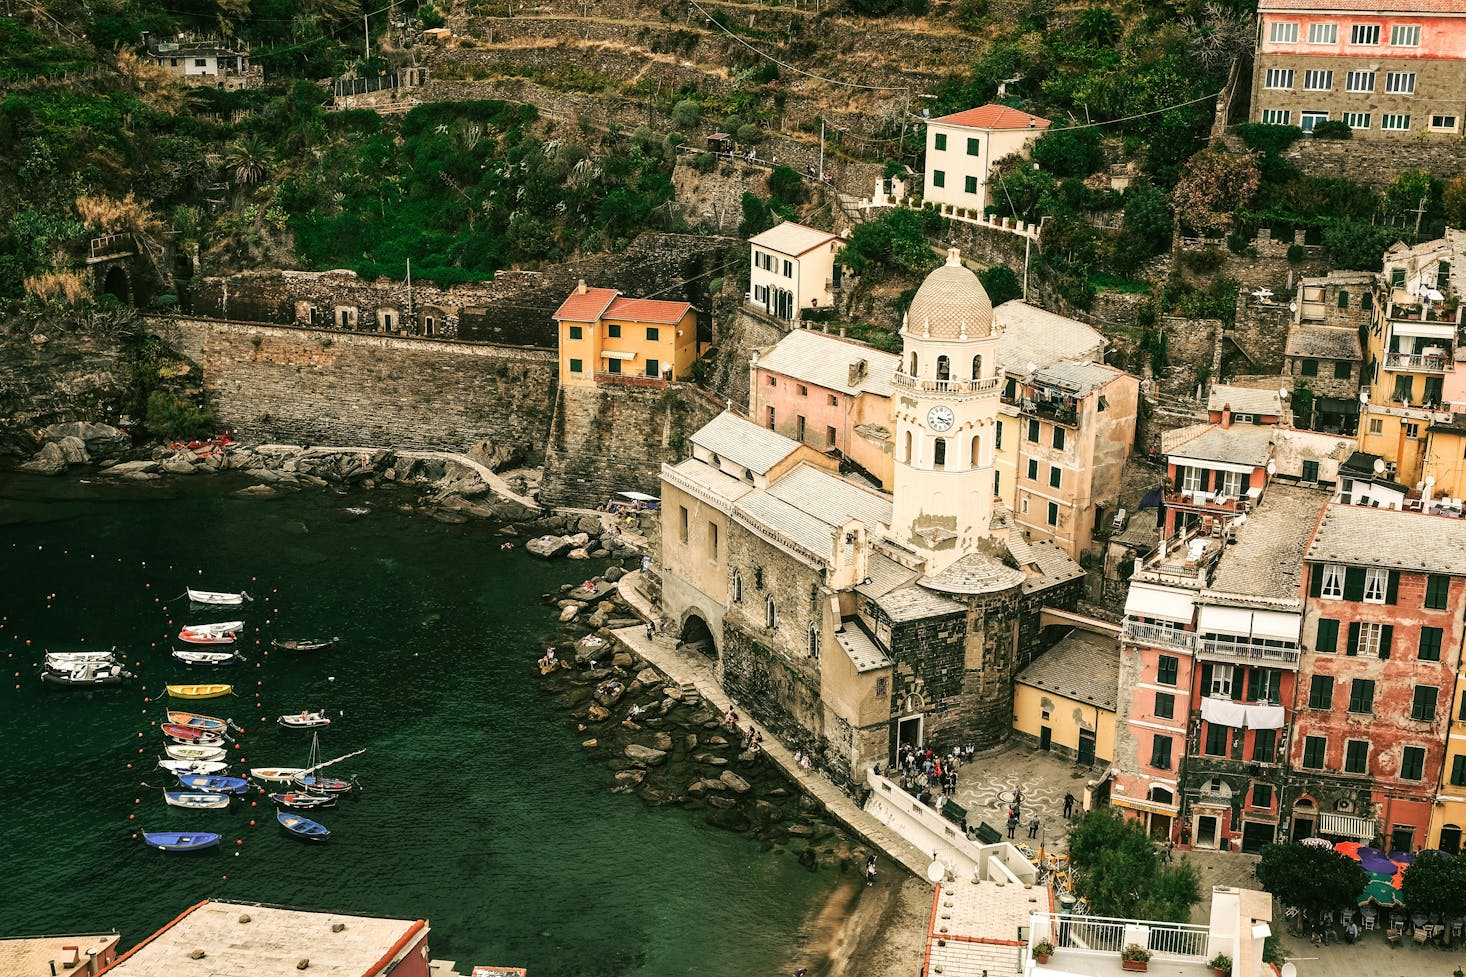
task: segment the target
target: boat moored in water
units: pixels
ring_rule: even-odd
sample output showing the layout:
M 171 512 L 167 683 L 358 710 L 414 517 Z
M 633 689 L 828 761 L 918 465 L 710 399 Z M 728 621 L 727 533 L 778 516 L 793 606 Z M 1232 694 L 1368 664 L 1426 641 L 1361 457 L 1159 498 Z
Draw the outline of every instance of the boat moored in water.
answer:
M 241 605 L 244 601 L 253 599 L 244 591 L 235 593 L 227 592 L 215 592 L 186 588 L 187 595 L 192 603 L 207 605 L 230 606 Z
M 286 831 L 295 836 L 311 842 L 324 842 L 329 839 L 330 832 L 325 826 L 304 817 L 284 811 L 277 811 L 277 821 Z
M 236 643 L 237 639 L 235 632 L 223 632 L 201 631 L 185 628 L 178 633 L 178 639 L 190 644 L 203 645 L 231 645 Z
M 241 620 L 236 621 L 220 622 L 205 624 L 185 624 L 182 629 L 203 634 L 220 634 L 236 632 L 243 628 L 245 622 Z
M 170 723 L 165 723 L 162 728 L 162 732 L 167 739 L 176 744 L 200 746 L 221 746 L 227 738 L 221 731 L 212 731 Z
M 324 727 L 330 725 L 331 721 L 323 709 L 315 712 L 306 711 L 279 716 L 278 723 L 281 727 L 294 729 L 307 729 Z
M 227 754 L 223 747 L 215 746 L 183 745 L 165 744 L 165 753 L 170 759 L 196 761 L 215 761 L 224 760 Z
M 206 761 L 179 759 L 159 759 L 158 767 L 176 775 L 187 774 L 213 775 L 225 773 L 229 767 L 229 763 L 219 760 Z
M 317 794 L 295 791 L 279 793 L 272 793 L 268 795 L 272 801 L 281 807 L 299 810 L 310 810 L 336 807 L 338 800 L 337 796 Z
M 244 656 L 237 651 L 198 651 L 186 649 L 175 649 L 171 652 L 173 658 L 187 665 L 200 665 L 217 666 L 234 664 L 245 660 Z
M 196 685 L 169 685 L 165 687 L 170 696 L 183 699 L 201 699 L 214 698 L 232 694 L 233 690 L 232 685 L 224 684 L 198 684 Z
M 215 775 L 189 774 L 182 774 L 177 777 L 181 786 L 192 791 L 205 791 L 230 794 L 243 794 L 247 792 L 249 786 L 248 781 L 244 778 Z
M 296 777 L 305 772 L 305 768 L 293 767 L 278 768 L 270 767 L 251 768 L 249 772 L 251 778 L 262 781 L 289 784 Z
M 186 711 L 170 710 L 166 714 L 168 722 L 174 724 L 222 734 L 227 729 L 237 729 L 230 719 L 207 716 Z
M 217 846 L 221 839 L 221 834 L 205 832 L 151 832 L 143 831 L 143 838 L 146 844 L 164 851 L 194 851 Z
M 283 650 L 296 651 L 321 651 L 328 650 L 340 641 L 339 637 L 333 637 L 328 639 L 318 638 L 294 639 L 285 640 L 275 639 L 271 642 L 273 647 Z
M 165 803 L 171 806 L 192 809 L 227 809 L 231 802 L 231 795 L 222 793 L 202 791 L 164 790 Z
M 91 688 L 117 685 L 134 676 L 115 662 L 83 662 L 74 665 L 64 666 L 53 666 L 49 663 L 42 669 L 41 678 L 43 683 L 62 687 L 83 688 Z

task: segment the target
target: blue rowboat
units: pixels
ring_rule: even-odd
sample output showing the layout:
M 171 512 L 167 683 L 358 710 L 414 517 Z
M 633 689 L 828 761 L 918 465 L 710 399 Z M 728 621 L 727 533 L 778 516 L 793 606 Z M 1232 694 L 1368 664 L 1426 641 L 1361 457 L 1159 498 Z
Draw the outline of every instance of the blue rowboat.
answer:
M 330 832 L 325 826 L 296 814 L 285 811 L 277 811 L 277 820 L 285 830 L 295 836 L 311 842 L 324 842 L 329 838 Z
M 181 786 L 193 791 L 206 791 L 218 793 L 243 795 L 249 790 L 249 783 L 247 779 L 238 777 L 186 774 L 181 774 L 178 778 Z
M 216 833 L 198 832 L 143 832 L 144 841 L 150 846 L 166 851 L 192 851 L 213 847 L 219 844 L 222 836 Z
M 337 794 L 344 794 L 349 793 L 356 787 L 355 780 L 349 781 L 309 775 L 295 777 L 293 782 L 298 786 L 314 793 Z

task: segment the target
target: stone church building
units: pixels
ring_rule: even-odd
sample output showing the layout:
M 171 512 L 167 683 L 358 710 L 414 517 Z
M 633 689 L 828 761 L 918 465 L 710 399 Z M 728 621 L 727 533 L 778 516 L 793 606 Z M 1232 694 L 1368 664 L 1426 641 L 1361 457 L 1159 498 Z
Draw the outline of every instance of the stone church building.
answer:
M 874 763 L 887 763 L 901 744 L 986 747 L 1003 739 L 1012 727 L 1013 677 L 1041 651 L 1041 609 L 1074 607 L 1084 571 L 1052 541 L 1027 542 L 995 492 L 994 457 L 1003 372 L 997 351 L 1000 334 L 987 293 L 953 250 L 917 291 L 901 328 L 903 350 L 892 383 L 893 491 L 888 495 L 841 476 L 839 454 L 822 452 L 727 412 L 690 436 L 691 456 L 662 470 L 661 592 L 663 617 L 686 638 L 707 631 L 723 685 L 790 744 L 810 751 L 833 773 L 857 780 Z

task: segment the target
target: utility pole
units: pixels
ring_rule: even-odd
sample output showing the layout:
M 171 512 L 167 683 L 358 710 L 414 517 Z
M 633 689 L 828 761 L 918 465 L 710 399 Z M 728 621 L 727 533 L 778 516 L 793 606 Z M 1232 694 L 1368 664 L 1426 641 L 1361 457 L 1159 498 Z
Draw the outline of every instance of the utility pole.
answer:
M 821 123 L 819 153 L 818 179 L 822 185 L 824 181 L 824 170 L 823 166 L 824 154 L 825 128 L 825 122 L 821 116 Z
M 409 321 L 412 325 L 413 330 L 415 333 L 415 317 L 413 309 L 413 301 L 412 284 L 410 264 L 410 256 L 406 260 L 407 279 L 406 277 L 407 291 L 407 300 Z
M 1025 249 L 1024 272 L 1022 287 L 1022 299 L 1027 302 L 1029 295 L 1029 267 L 1032 238 L 1025 234 Z
M 364 58 L 370 61 L 371 55 L 369 25 L 369 14 L 363 14 L 364 34 Z
M 1417 242 L 1419 241 L 1419 230 L 1421 221 L 1426 208 L 1425 206 L 1427 197 L 1422 195 L 1415 210 L 1416 215 L 1414 235 Z

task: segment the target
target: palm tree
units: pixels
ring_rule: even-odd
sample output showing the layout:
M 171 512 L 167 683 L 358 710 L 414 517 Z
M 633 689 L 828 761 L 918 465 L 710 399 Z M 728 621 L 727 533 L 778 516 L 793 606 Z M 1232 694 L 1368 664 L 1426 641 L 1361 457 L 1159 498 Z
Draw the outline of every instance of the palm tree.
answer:
M 234 183 L 241 185 L 252 185 L 261 181 L 268 172 L 270 162 L 268 150 L 256 136 L 246 136 L 231 143 L 225 158 L 225 165 L 229 169 Z
M 1106 47 L 1112 44 L 1119 38 L 1121 31 L 1121 24 L 1116 14 L 1108 8 L 1098 5 L 1093 5 L 1086 8 L 1081 14 L 1075 25 L 1076 35 L 1087 45 L 1097 49 Z

